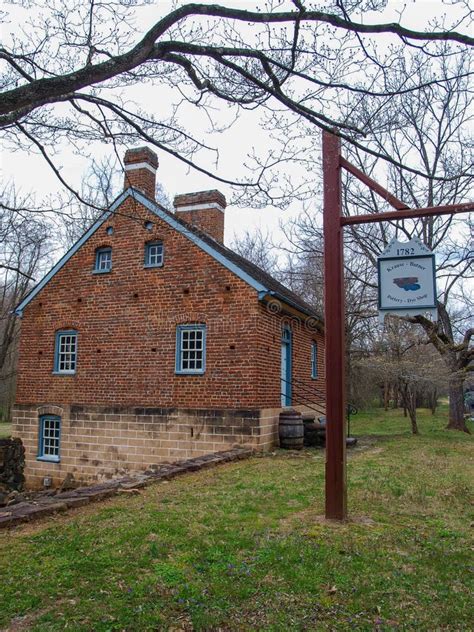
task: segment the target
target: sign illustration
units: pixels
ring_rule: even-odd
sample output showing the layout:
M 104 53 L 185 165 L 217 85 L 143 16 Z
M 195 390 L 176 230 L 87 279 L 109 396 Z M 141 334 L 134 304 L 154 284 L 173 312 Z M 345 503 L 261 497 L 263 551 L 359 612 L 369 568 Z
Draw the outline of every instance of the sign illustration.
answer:
M 406 291 L 414 291 L 422 288 L 418 282 L 418 277 L 404 277 L 400 278 L 394 279 L 394 283 L 399 287 L 404 289 Z
M 387 313 L 392 313 L 400 316 L 429 315 L 435 320 L 437 316 L 436 303 L 435 256 L 418 238 L 414 237 L 408 242 L 400 242 L 394 238 L 378 259 L 379 316 L 382 321 Z

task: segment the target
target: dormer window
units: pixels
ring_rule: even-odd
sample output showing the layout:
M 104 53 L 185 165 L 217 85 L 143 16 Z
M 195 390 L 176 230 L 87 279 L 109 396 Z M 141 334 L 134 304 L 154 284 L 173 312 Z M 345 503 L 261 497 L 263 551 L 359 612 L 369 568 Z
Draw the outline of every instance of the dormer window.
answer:
M 154 242 L 150 242 L 145 245 L 145 258 L 144 267 L 147 268 L 155 267 L 159 267 L 163 266 L 163 257 L 164 253 L 163 244 L 161 241 L 156 241 Z
M 94 271 L 96 273 L 103 273 L 110 272 L 112 267 L 112 248 L 108 247 L 100 248 L 96 250 L 95 266 Z

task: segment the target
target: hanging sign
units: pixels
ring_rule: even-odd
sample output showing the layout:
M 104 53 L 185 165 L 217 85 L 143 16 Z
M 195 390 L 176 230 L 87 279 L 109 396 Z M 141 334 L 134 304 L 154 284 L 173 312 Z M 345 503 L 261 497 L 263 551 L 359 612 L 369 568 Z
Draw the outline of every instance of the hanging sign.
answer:
M 378 258 L 378 283 L 379 317 L 382 322 L 385 316 L 391 313 L 400 316 L 428 315 L 435 321 L 437 317 L 436 294 L 435 256 L 418 238 L 414 237 L 409 242 L 403 242 L 393 239 L 382 254 Z

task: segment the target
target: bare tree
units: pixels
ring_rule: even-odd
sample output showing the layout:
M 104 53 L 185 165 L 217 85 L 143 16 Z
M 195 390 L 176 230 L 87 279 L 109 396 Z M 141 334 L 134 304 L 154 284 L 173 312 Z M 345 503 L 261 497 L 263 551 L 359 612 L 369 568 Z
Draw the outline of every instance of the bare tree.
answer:
M 356 113 L 359 121 L 367 130 L 376 153 L 383 148 L 401 163 L 410 162 L 423 177 L 390 164 L 385 166 L 372 156 L 347 143 L 344 150 L 352 162 L 384 185 L 411 208 L 424 207 L 465 201 L 474 189 L 472 122 L 474 116 L 472 92 L 469 81 L 473 59 L 463 53 L 455 59 L 448 54 L 444 45 L 438 45 L 438 55 L 427 63 L 423 56 L 416 54 L 399 67 L 403 74 L 413 76 L 421 87 L 414 98 L 401 94 L 395 95 L 381 108 L 370 98 L 355 97 L 346 102 L 347 111 Z M 353 287 L 359 302 L 347 299 L 349 345 L 351 341 L 351 330 L 366 332 L 365 323 L 374 326 L 376 277 L 377 256 L 383 251 L 393 237 L 403 240 L 416 235 L 437 254 L 438 304 L 438 321 L 434 323 L 423 317 L 412 318 L 412 323 L 420 326 L 442 357 L 451 374 L 449 428 L 467 431 L 463 416 L 463 384 L 467 374 L 473 369 L 474 350 L 471 343 L 473 335 L 473 305 L 471 292 L 473 255 L 471 238 L 472 224 L 468 215 L 462 219 L 442 216 L 350 226 L 345 230 L 346 276 L 348 287 Z M 378 213 L 387 210 L 387 203 L 357 180 L 347 174 L 344 181 L 343 196 L 344 212 L 348 215 Z M 305 214 L 300 217 L 289 237 L 293 247 L 304 252 L 322 241 L 321 221 L 317 215 Z M 295 137 L 301 136 L 302 130 L 295 127 L 292 131 Z M 306 157 L 318 161 L 318 155 L 313 152 Z M 459 307 L 464 307 L 464 313 L 460 318 Z M 288 127 L 284 119 L 279 125 Z M 350 325 L 351 316 L 356 321 Z M 434 78 L 443 81 L 433 83 Z
M 119 179 L 114 157 L 109 156 L 101 160 L 93 160 L 81 184 L 80 195 L 81 201 L 70 195 L 68 201 L 68 212 L 61 215 L 63 225 L 63 236 L 62 241 L 67 248 L 71 247 L 103 213 L 105 209 L 109 208 L 120 190 Z
M 410 174 L 391 165 L 387 171 L 388 188 L 414 208 L 461 202 L 473 191 L 474 179 L 472 172 L 474 142 L 468 131 L 473 119 L 473 96 L 466 78 L 470 73 L 472 59 L 463 55 L 456 62 L 456 79 L 449 80 L 443 85 L 424 87 L 419 92 L 419 101 L 407 100 L 401 95 L 393 99 L 393 105 L 382 114 L 365 111 L 361 104 L 360 114 L 374 130 L 373 141 L 376 146 L 382 144 L 400 158 L 410 157 L 411 164 L 418 164 L 420 170 L 425 172 L 425 178 Z M 439 352 L 450 372 L 450 410 L 448 428 L 467 431 L 463 413 L 463 384 L 467 374 L 473 368 L 474 350 L 470 343 L 474 333 L 472 318 L 473 304 L 467 286 L 472 278 L 472 266 L 474 262 L 471 240 L 472 223 L 468 217 L 461 220 L 450 217 L 424 218 L 414 221 L 399 221 L 349 229 L 349 245 L 355 252 L 363 254 L 375 265 L 377 257 L 393 236 L 403 239 L 416 235 L 437 254 L 437 297 L 438 319 L 435 323 L 420 315 L 409 320 L 423 329 L 427 338 Z M 381 201 L 352 181 L 345 188 L 347 212 L 379 212 L 382 207 Z M 432 76 L 446 77 L 452 73 L 452 62 L 444 53 L 428 67 L 418 56 L 405 71 L 415 73 L 421 82 L 428 83 Z M 348 148 L 349 153 L 370 174 L 376 165 L 358 151 Z M 471 316 L 471 322 L 464 320 L 464 327 L 455 316 L 461 300 Z
M 260 228 L 252 232 L 246 231 L 242 237 L 234 237 L 232 245 L 233 250 L 276 278 L 281 278 L 281 271 L 279 265 L 278 257 L 275 253 L 276 249 L 268 232 L 263 232 Z
M 0 51 L 4 63 L 1 78 L 3 94 L 0 106 L 0 124 L 8 147 L 36 152 L 43 156 L 65 187 L 71 189 L 55 161 L 54 150 L 63 141 L 78 147 L 96 140 L 128 145 L 140 139 L 223 181 L 246 187 L 254 198 L 280 200 L 286 196 L 284 179 L 281 184 L 275 180 L 273 168 L 301 155 L 301 148 L 287 143 L 282 153 L 272 150 L 257 158 L 258 174 L 244 182 L 217 174 L 208 164 L 208 158 L 219 159 L 217 150 L 185 128 L 182 110 L 192 106 L 196 112 L 206 112 L 213 132 L 221 125 L 213 114 L 214 107 L 225 104 L 233 117 L 256 107 L 279 116 L 284 109 L 319 129 L 334 130 L 354 145 L 400 166 L 400 156 L 365 142 L 366 132 L 357 115 L 338 105 L 346 95 L 368 96 L 382 107 L 395 95 L 402 93 L 408 99 L 424 85 L 417 77 L 402 73 L 403 59 L 415 52 L 428 61 L 437 54 L 433 44 L 445 42 L 449 55 L 456 56 L 473 44 L 464 2 L 449 2 L 459 8 L 451 22 L 432 21 L 425 32 L 404 27 L 402 13 L 397 23 L 365 23 L 358 16 L 365 11 L 383 12 L 384 0 L 331 0 L 324 12 L 307 7 L 299 0 L 267 3 L 263 11 L 200 3 L 181 4 L 162 16 L 143 33 L 136 26 L 148 2 L 77 0 L 17 0 L 4 7 L 4 15 L 15 27 Z M 158 89 L 175 94 L 170 114 L 162 112 Z M 147 97 L 140 106 L 139 89 L 146 85 L 158 99 Z M 414 174 L 420 171 L 405 164 Z M 199 162 L 202 153 L 209 157 Z
M 314 130 L 335 130 L 362 157 L 382 158 L 404 176 L 398 179 L 406 189 L 418 178 L 440 194 L 438 183 L 459 181 L 458 165 L 438 159 L 428 168 L 425 161 L 413 161 L 411 152 L 400 151 L 394 135 L 398 126 L 403 132 L 409 129 L 409 111 L 421 113 L 419 104 L 439 89 L 455 98 L 461 82 L 470 76 L 465 53 L 474 42 L 469 30 L 471 17 L 464 2 L 449 2 L 453 20 L 431 21 L 426 32 L 405 27 L 403 13 L 395 23 L 361 21 L 359 14 L 367 11 L 383 13 L 384 0 L 331 0 L 322 11 L 305 6 L 301 0 L 268 3 L 263 11 L 199 3 L 181 4 L 161 17 L 144 32 L 135 26 L 139 23 L 141 3 L 119 0 L 98 3 L 94 0 L 17 0 L 4 7 L 4 17 L 14 25 L 0 52 L 3 63 L 0 79 L 3 92 L 0 104 L 0 124 L 6 148 L 37 153 L 43 157 L 64 187 L 81 201 L 102 210 L 98 201 L 85 200 L 63 176 L 54 154 L 63 142 L 79 150 L 96 141 L 111 143 L 119 160 L 117 145 L 144 142 L 221 181 L 243 188 L 245 199 L 257 204 L 281 203 L 313 193 L 305 178 L 297 186 L 287 170 L 289 160 L 300 166 L 302 174 L 314 168 L 313 155 L 306 150 Z M 269 114 L 268 126 L 276 131 L 283 144 L 252 156 L 254 171 L 244 180 L 220 174 L 216 166 L 220 154 L 202 136 L 185 127 L 184 111 L 207 115 L 211 133 L 222 130 L 245 112 L 255 109 Z M 427 74 L 430 64 L 446 58 L 444 75 Z M 468 121 L 462 117 L 451 131 L 461 134 Z M 223 121 L 214 113 L 225 104 L 229 114 Z M 169 110 L 161 107 L 163 94 L 172 94 Z M 393 116 L 403 102 L 407 118 Z M 441 238 L 447 227 L 442 224 L 436 235 Z M 148 91 L 145 99 L 139 92 L 145 85 Z M 410 72 L 411 65 L 427 72 Z M 293 121 L 285 121 L 284 112 L 289 112 Z M 443 151 L 450 147 L 442 136 Z
M 60 214 L 62 226 L 61 244 L 67 248 L 71 247 L 104 212 L 121 192 L 123 187 L 123 172 L 119 166 L 117 159 L 113 156 L 108 156 L 99 160 L 93 160 L 82 181 L 79 200 L 73 196 L 69 196 L 63 203 L 64 209 Z M 161 182 L 156 182 L 155 200 L 168 210 L 172 210 L 172 203 Z
M 321 214 L 311 212 L 306 208 L 297 218 L 281 226 L 287 244 L 279 246 L 288 253 L 289 261 L 284 273 L 291 288 L 298 293 L 307 297 L 307 299 L 319 312 L 323 314 L 324 272 L 324 250 Z M 345 290 L 347 347 L 349 353 L 353 346 L 359 347 L 366 340 L 367 328 L 373 327 L 373 319 L 376 314 L 376 284 L 371 263 L 364 256 L 346 247 L 345 260 Z
M 12 311 L 32 287 L 37 277 L 43 273 L 45 266 L 49 263 L 52 245 L 50 237 L 51 233 L 51 224 L 46 217 L 33 216 L 21 210 L 29 207 L 32 201 L 19 195 L 12 185 L 6 185 L 0 196 L 0 403 L 8 407 L 12 400 L 15 377 L 15 372 L 18 326 L 18 320 Z
M 366 355 L 353 360 L 360 380 L 369 381 L 381 388 L 384 394 L 384 405 L 387 410 L 391 392 L 393 399 L 393 407 L 397 408 L 401 403 L 405 416 L 409 416 L 412 434 L 419 434 L 417 418 L 417 408 L 421 405 L 429 406 L 433 413 L 432 395 L 447 383 L 447 371 L 439 356 L 409 324 L 396 318 L 387 317 L 383 332 L 375 330 L 370 351 Z

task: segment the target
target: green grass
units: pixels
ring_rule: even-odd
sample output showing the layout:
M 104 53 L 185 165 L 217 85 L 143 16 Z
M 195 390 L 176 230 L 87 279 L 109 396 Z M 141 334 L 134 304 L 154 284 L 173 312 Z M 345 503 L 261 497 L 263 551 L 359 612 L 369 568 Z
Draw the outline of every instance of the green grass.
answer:
M 390 409 L 386 413 L 383 409 L 377 408 L 372 408 L 368 410 L 359 412 L 356 416 L 351 416 L 351 431 L 356 435 L 368 435 L 387 436 L 404 435 L 409 436 L 411 433 L 410 417 L 404 417 L 400 409 L 394 411 Z M 437 413 L 433 416 L 430 411 L 423 409 L 417 409 L 417 418 L 420 434 L 428 433 L 430 437 L 445 438 L 449 439 L 450 433 L 444 433 L 447 423 L 447 417 L 448 407 L 447 400 L 442 400 Z M 474 429 L 474 425 L 470 424 L 471 431 Z
M 3 422 L 0 422 L 0 439 L 3 438 L 7 438 L 11 436 L 11 424 Z
M 420 414 L 420 437 L 409 436 L 409 422 L 395 412 L 371 411 L 353 418 L 353 433 L 367 435 L 349 457 L 349 504 L 352 521 L 342 525 L 323 521 L 324 452 L 316 450 L 268 455 L 190 475 L 148 488 L 140 496 L 115 499 L 0 535 L 0 627 L 45 631 L 70 629 L 76 631 L 211 630 L 472 630 L 472 596 L 474 568 L 472 553 L 472 517 L 473 446 L 471 436 L 444 431 L 445 415 Z

